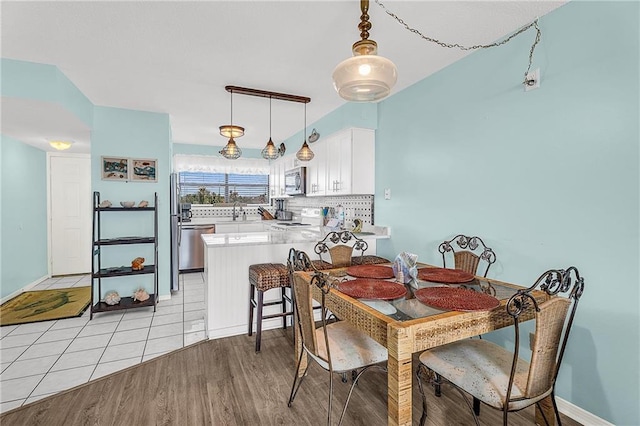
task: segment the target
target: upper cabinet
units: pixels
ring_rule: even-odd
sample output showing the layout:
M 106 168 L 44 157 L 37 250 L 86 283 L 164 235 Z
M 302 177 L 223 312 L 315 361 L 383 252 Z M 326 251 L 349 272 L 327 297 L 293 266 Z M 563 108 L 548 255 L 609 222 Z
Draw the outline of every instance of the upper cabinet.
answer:
M 295 167 L 297 161 L 295 154 L 291 154 L 272 161 L 270 165 L 269 187 L 270 197 L 273 198 L 284 198 L 289 196 L 285 194 L 285 187 L 284 172 Z
M 341 131 L 313 144 L 311 148 L 316 156 L 307 165 L 308 184 L 307 191 L 307 196 L 323 196 L 357 194 L 374 194 L 375 190 L 375 130 L 353 128 Z

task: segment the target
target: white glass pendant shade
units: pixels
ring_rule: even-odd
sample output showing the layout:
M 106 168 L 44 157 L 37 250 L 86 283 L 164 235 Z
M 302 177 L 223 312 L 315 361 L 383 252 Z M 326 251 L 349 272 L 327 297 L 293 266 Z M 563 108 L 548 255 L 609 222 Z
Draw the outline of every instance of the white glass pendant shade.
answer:
M 236 138 L 240 137 L 244 135 L 244 128 L 236 125 L 224 125 L 219 127 L 220 131 L 220 135 L 221 135 L 226 138 Z
M 298 152 L 296 154 L 297 159 L 301 161 L 309 161 L 314 158 L 314 154 L 307 144 L 306 139 Z
M 394 63 L 389 59 L 373 54 L 368 55 L 357 55 L 347 59 L 338 64 L 334 71 L 332 76 L 335 89 L 342 98 L 348 101 L 363 102 L 370 102 L 379 100 L 389 95 L 392 88 L 395 84 L 397 80 L 397 69 Z
M 57 150 L 66 150 L 70 148 L 72 146 L 73 142 L 69 141 L 59 140 L 51 140 L 52 141 L 49 141 L 50 146 L 51 146 Z
M 242 153 L 241 149 L 237 146 L 233 138 L 230 138 L 226 146 L 220 151 L 219 152 L 222 156 L 228 159 L 236 159 L 240 157 Z
M 271 138 L 270 138 L 265 147 L 261 152 L 262 157 L 268 160 L 273 160 L 278 158 L 280 154 L 278 150 L 273 142 Z

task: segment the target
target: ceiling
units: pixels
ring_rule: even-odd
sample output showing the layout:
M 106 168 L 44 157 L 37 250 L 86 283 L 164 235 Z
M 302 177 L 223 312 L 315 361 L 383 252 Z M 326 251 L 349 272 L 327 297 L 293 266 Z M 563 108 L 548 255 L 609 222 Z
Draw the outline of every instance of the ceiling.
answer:
M 360 13 L 358 1 L 317 1 L 313 1 L 85 2 L 31 1 L 1 2 L 1 55 L 5 58 L 55 65 L 96 105 L 166 113 L 170 115 L 173 142 L 221 146 L 227 142 L 218 132 L 218 126 L 230 122 L 230 94 L 223 89 L 228 84 L 311 97 L 307 108 L 308 125 L 345 103 L 333 89 L 331 75 L 336 64 L 351 56 L 351 44 L 359 39 L 358 25 Z M 423 34 L 449 42 L 469 45 L 490 43 L 562 5 L 564 1 L 388 1 L 384 5 Z M 396 93 L 463 57 L 464 52 L 439 47 L 421 39 L 401 26 L 372 0 L 369 12 L 372 25 L 370 38 L 378 42 L 379 54 L 392 60 L 398 68 L 398 81 L 392 93 Z M 47 151 L 47 138 L 68 138 L 76 141 L 70 152 L 90 152 L 90 129 L 74 116 L 57 105 L 39 101 L 2 97 L 2 133 Z M 246 128 L 245 136 L 237 140 L 240 148 L 262 148 L 269 137 L 269 100 L 264 98 L 234 95 L 233 122 Z M 302 129 L 304 122 L 304 104 L 273 100 L 272 108 L 272 136 L 276 145 Z M 528 50 L 522 52 L 523 73 L 527 66 Z M 520 36 L 533 40 L 534 33 L 530 31 Z

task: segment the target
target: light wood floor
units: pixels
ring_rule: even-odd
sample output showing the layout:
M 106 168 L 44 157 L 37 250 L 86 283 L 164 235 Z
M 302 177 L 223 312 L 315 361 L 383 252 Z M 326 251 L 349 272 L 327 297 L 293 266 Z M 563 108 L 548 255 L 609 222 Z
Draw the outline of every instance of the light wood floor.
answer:
M 295 367 L 291 340 L 281 329 L 264 332 L 261 353 L 255 354 L 253 337 L 241 336 L 202 342 L 182 349 L 5 413 L 0 416 L 0 425 L 278 425 L 325 425 L 328 389 L 328 373 L 313 363 L 291 408 L 286 407 Z M 386 374 L 373 369 L 362 376 L 354 392 L 345 419 L 344 425 L 386 425 Z M 468 425 L 473 423 L 472 417 L 459 394 L 451 388 L 443 386 L 443 397 L 436 398 L 431 390 L 428 397 L 428 425 Z M 337 423 L 349 386 L 336 378 L 334 384 L 333 423 Z M 480 419 L 483 425 L 502 424 L 501 413 L 483 405 Z M 533 425 L 533 409 L 509 415 L 511 425 Z M 421 413 L 420 396 L 415 385 L 413 417 L 416 425 Z M 563 415 L 563 424 L 570 426 L 580 425 Z

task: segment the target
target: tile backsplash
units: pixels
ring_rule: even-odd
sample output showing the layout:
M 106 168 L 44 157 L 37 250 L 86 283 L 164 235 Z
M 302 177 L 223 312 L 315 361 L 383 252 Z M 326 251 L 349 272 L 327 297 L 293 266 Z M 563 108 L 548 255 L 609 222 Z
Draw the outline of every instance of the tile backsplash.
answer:
M 345 227 L 349 229 L 353 226 L 353 219 L 359 218 L 366 224 L 374 225 L 373 206 L 374 195 L 347 195 L 343 196 L 311 197 L 291 197 L 285 199 L 285 210 L 292 211 L 295 219 L 299 220 L 302 208 L 318 208 L 327 207 L 335 209 L 339 204 L 343 206 L 345 213 Z M 210 218 L 231 217 L 233 212 L 233 206 L 212 206 L 194 205 L 192 208 L 192 218 Z M 257 206 L 243 206 L 242 209 L 248 216 L 258 216 Z M 271 213 L 275 216 L 275 202 L 274 205 L 265 207 Z M 240 213 L 240 208 L 236 207 L 236 213 Z
M 353 218 L 360 218 L 366 224 L 374 225 L 373 205 L 374 199 L 374 195 L 346 195 L 344 196 L 310 197 L 293 197 L 285 199 L 285 209 L 293 212 L 294 216 L 299 216 L 302 208 L 320 208 L 325 207 L 336 208 L 339 204 L 344 208 L 345 214 L 345 227 L 349 229 L 353 226 Z

